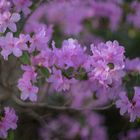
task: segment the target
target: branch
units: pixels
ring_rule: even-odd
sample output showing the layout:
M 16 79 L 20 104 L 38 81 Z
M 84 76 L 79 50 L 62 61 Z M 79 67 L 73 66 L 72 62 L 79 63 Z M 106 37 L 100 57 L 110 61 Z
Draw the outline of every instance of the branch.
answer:
M 91 108 L 87 107 L 81 108 L 77 108 L 62 106 L 55 106 L 49 105 L 45 103 L 36 103 L 28 102 L 24 102 L 16 97 L 14 94 L 12 97 L 16 104 L 23 107 L 29 107 L 34 108 L 38 107 L 50 109 L 55 110 L 63 111 L 67 110 L 72 111 L 89 111 L 87 110 L 92 111 L 92 110 L 95 111 L 105 110 L 110 108 L 115 104 L 113 103 L 112 103 L 106 106 L 102 107 L 95 107 Z

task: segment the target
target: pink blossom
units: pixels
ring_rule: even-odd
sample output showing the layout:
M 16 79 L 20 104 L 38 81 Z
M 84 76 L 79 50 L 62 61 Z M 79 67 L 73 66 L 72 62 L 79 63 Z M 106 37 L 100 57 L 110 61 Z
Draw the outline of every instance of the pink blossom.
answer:
M 12 14 L 9 12 L 5 12 L 2 14 L 0 14 L 0 32 L 4 33 L 8 27 L 12 32 L 16 32 L 17 30 L 16 24 L 14 24 L 20 20 L 20 15 L 18 13 L 14 13 Z
M 39 51 L 47 49 L 49 40 L 50 40 L 50 38 L 52 31 L 51 33 L 50 28 L 48 28 L 45 26 L 41 26 L 40 28 L 36 30 L 35 34 L 33 36 L 30 40 L 31 46 L 30 44 L 29 52 L 33 52 L 35 49 Z
M 135 92 L 134 95 L 133 100 L 132 98 L 130 109 L 129 107 L 128 112 L 130 115 L 130 121 L 132 122 L 138 117 L 140 117 L 140 87 L 134 87 Z
M 47 50 L 42 50 L 39 54 L 31 58 L 32 64 L 34 65 L 43 66 L 47 68 L 53 65 L 54 63 L 54 55 L 51 49 L 45 49 Z
M 9 0 L 1 0 L 0 3 L 0 13 L 3 14 L 5 12 L 10 10 L 11 4 Z
M 115 41 L 111 42 L 112 41 L 108 41 L 105 43 L 99 43 L 99 44 L 95 46 L 96 45 L 91 45 L 91 47 L 92 55 L 88 57 L 87 61 L 86 59 L 84 66 L 86 70 L 87 69 L 89 76 L 91 80 L 98 80 L 101 84 L 105 84 L 105 85 L 109 84 L 109 85 L 114 81 L 119 81 L 122 76 L 124 76 L 124 71 L 123 73 L 124 65 L 124 48 L 117 43 L 119 42 Z
M 14 131 L 17 127 L 17 122 L 18 118 L 15 113 L 14 109 L 7 107 L 5 107 L 4 110 L 4 117 L 3 115 L 1 119 L 0 117 L 0 138 L 6 138 L 8 134 L 8 130 L 13 129 Z
M 62 45 L 62 48 L 60 49 L 56 49 L 54 52 L 56 58 L 56 62 L 57 66 L 62 67 L 73 67 L 77 68 L 84 64 L 86 57 L 85 53 L 85 49 L 81 47 L 81 46 L 78 42 L 77 40 L 73 39 L 70 38 L 70 39 L 64 41 Z
M 26 15 L 28 15 L 31 11 L 29 8 L 32 4 L 31 0 L 13 0 L 13 2 L 16 7 L 17 12 L 23 11 L 22 12 Z
M 1 37 L 0 39 L 2 41 L 0 43 L 2 48 L 1 55 L 3 56 L 5 60 L 8 60 L 8 56 L 13 53 L 14 56 L 19 57 L 22 55 L 22 49 L 24 48 L 19 48 L 21 47 L 17 45 L 17 43 L 19 40 L 19 39 L 12 36 L 14 35 L 10 32 L 8 32 L 5 37 Z
M 140 87 L 134 87 L 134 95 L 132 99 L 133 100 L 129 100 L 125 92 L 121 92 L 120 95 L 120 99 L 117 100 L 116 103 L 117 108 L 120 108 L 120 114 L 123 115 L 125 114 L 123 113 L 126 113 L 130 115 L 130 122 L 134 122 L 136 118 L 139 118 L 140 116 Z
M 37 101 L 37 99 L 38 87 L 33 85 L 32 83 L 36 82 L 36 78 L 37 74 L 35 71 L 35 68 L 30 66 L 22 66 L 22 68 L 25 72 L 23 74 L 22 78 L 19 79 L 18 83 L 18 87 L 21 92 L 21 99 L 24 100 L 28 99 L 29 97 L 29 100 L 33 101 Z
M 131 72 L 132 71 L 140 73 L 140 59 L 138 58 L 137 58 L 130 60 L 131 59 L 126 59 L 125 64 L 125 68 L 126 70 Z
M 8 60 L 8 56 L 11 54 L 12 54 L 17 57 L 20 57 L 22 55 L 22 51 L 25 50 L 26 50 L 27 45 L 25 44 L 27 43 L 22 40 L 12 36 L 14 35 L 10 32 L 8 32 L 5 37 L 2 37 L 0 38 L 1 42 L 0 42 L 2 49 L 1 54 L 5 60 Z
M 125 114 L 128 110 L 130 106 L 130 102 L 128 98 L 129 97 L 127 97 L 125 92 L 121 92 L 120 95 L 120 99 L 116 101 L 116 107 L 119 108 L 120 108 L 120 114 L 123 115 L 124 115 L 124 112 Z
M 21 95 L 21 99 L 24 100 L 28 99 L 29 97 L 29 100 L 34 101 L 32 102 L 37 101 L 37 99 L 38 87 L 32 85 L 30 81 L 28 81 L 25 79 L 20 79 L 18 82 L 18 87 L 21 91 L 22 92 Z
M 53 71 L 52 75 L 48 78 L 50 79 L 47 79 L 48 82 L 52 84 L 53 88 L 58 91 L 65 90 L 63 91 L 68 90 L 69 90 L 71 86 L 71 84 L 75 82 L 75 80 L 73 79 L 68 79 L 63 76 L 61 70 L 58 70 L 54 68 Z

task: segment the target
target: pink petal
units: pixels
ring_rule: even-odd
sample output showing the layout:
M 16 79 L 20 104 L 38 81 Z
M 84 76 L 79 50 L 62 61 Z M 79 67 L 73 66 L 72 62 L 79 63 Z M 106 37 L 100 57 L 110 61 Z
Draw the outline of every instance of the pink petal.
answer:
M 10 23 L 8 26 L 8 27 L 12 32 L 16 32 L 17 30 L 16 24 L 14 23 Z
M 13 13 L 10 19 L 11 22 L 18 22 L 20 19 L 20 15 L 17 13 Z

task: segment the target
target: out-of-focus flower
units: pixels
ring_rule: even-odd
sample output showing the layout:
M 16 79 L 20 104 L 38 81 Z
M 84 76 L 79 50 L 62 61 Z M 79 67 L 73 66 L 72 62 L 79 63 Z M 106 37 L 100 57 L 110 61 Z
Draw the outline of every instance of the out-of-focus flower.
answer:
M 109 25 L 112 30 L 115 30 L 118 26 L 121 19 L 122 13 L 122 11 L 120 7 L 112 1 L 95 1 L 97 0 L 93 1 L 92 5 L 93 5 L 94 16 L 93 16 L 95 19 L 96 20 L 92 22 L 95 23 L 93 22 L 98 23 L 100 24 L 99 19 L 101 18 L 105 18 L 109 19 Z M 97 26 L 99 25 L 94 25 Z
M 0 116 L 0 138 L 4 138 L 5 140 L 6 136 L 7 138 L 8 132 L 10 129 L 15 130 L 17 127 L 17 122 L 18 118 L 16 114 L 15 113 L 14 109 L 13 109 L 9 107 L 5 107 L 4 110 L 4 115 Z
M 134 1 L 133 1 L 131 5 L 132 11 L 134 11 L 134 12 L 129 14 L 127 17 L 128 22 L 132 23 L 134 27 L 139 28 L 140 28 L 140 2 L 139 2 L 136 0 Z
M 125 67 L 126 71 L 135 72 L 136 72 L 140 73 L 140 59 L 138 58 L 136 58 L 131 60 L 127 59 L 126 59 L 125 63 Z
M 124 134 L 122 132 L 119 136 L 119 140 L 138 140 L 140 137 L 140 129 L 132 129 L 128 131 Z
M 102 117 L 97 114 L 96 114 L 92 112 L 86 112 L 82 114 L 81 118 L 84 118 L 80 121 L 79 122 L 76 118 L 68 116 L 69 115 L 60 115 L 58 118 L 51 120 L 41 129 L 40 133 L 43 140 L 51 140 L 56 138 L 59 140 L 63 139 L 61 138 L 72 140 L 78 138 L 82 140 L 91 140 L 95 139 L 102 140 L 106 140 L 107 138 L 106 130 L 104 126 L 102 125 L 103 123 Z

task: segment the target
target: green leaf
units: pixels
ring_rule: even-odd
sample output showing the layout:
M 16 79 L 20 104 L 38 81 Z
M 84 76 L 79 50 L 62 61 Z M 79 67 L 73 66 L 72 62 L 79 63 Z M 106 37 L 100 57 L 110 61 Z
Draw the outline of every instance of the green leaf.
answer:
M 62 69 L 62 73 L 66 78 L 71 79 L 73 75 L 74 71 L 74 68 L 72 67 L 67 68 L 69 69 L 63 70 Z
M 49 78 L 50 74 L 49 70 L 48 69 L 44 67 L 40 67 L 40 70 L 42 74 L 48 78 Z
M 76 79 L 81 81 L 82 80 L 88 80 L 88 75 L 85 69 L 81 67 L 77 70 L 77 74 L 75 74 L 75 77 Z
M 30 58 L 28 53 L 26 52 L 24 52 L 22 56 L 21 55 L 20 59 L 23 64 L 30 64 Z
M 14 140 L 14 132 L 12 131 L 10 131 L 8 135 L 7 140 Z

